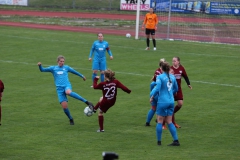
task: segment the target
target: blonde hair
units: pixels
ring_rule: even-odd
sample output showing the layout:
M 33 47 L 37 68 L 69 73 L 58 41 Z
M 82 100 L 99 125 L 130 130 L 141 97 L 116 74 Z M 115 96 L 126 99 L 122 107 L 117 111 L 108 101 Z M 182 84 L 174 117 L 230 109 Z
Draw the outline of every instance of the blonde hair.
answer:
M 160 68 L 163 62 L 166 62 L 165 58 L 161 58 L 159 62 L 159 66 Z
M 61 61 L 60 60 L 60 59 L 64 59 L 65 61 L 65 57 L 61 55 L 60 54 L 57 58 L 57 62 Z

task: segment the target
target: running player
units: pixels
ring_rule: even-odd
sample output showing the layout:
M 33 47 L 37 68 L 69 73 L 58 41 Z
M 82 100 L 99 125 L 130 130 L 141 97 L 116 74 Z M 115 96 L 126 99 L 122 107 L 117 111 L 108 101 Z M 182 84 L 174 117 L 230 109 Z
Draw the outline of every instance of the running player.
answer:
M 85 103 L 93 110 L 93 104 L 74 92 L 72 92 L 72 87 L 68 77 L 68 72 L 72 73 L 80 77 L 85 81 L 86 79 L 83 75 L 72 68 L 70 66 L 64 65 L 65 60 L 64 56 L 61 55 L 57 57 L 57 61 L 58 65 L 54 66 L 46 67 L 48 68 L 43 68 L 41 62 L 38 62 L 38 65 L 41 72 L 51 72 L 53 75 L 59 102 L 61 105 L 65 114 L 66 114 L 69 119 L 70 123 L 70 125 L 74 125 L 74 122 L 73 117 L 72 117 L 68 108 L 68 102 L 67 95 L 79 100 Z
M 99 130 L 96 131 L 98 132 L 104 132 L 104 126 L 103 128 L 104 118 L 103 113 L 106 113 L 108 110 L 110 108 L 115 104 L 117 96 L 117 88 L 121 88 L 124 92 L 131 93 L 131 90 L 130 90 L 119 81 L 115 78 L 115 72 L 114 72 L 109 69 L 108 68 L 105 72 L 104 70 L 105 81 L 98 84 L 97 83 L 99 76 L 96 76 L 94 80 L 93 87 L 94 89 L 98 89 L 102 90 L 102 96 L 99 101 L 95 106 L 94 109 L 94 113 L 99 108 L 98 118 L 99 124 Z

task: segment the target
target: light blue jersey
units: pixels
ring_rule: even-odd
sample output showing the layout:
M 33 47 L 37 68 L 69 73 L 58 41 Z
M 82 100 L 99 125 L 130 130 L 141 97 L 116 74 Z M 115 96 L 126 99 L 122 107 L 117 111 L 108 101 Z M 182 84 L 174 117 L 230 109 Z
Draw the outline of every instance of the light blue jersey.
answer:
M 71 90 L 72 90 L 72 87 L 68 77 L 68 72 L 72 73 L 79 76 L 83 78 L 84 76 L 78 72 L 76 71 L 72 68 L 66 65 L 61 66 L 63 67 L 57 66 L 52 66 L 45 68 L 43 68 L 40 64 L 39 68 L 41 72 L 51 72 L 53 75 L 57 93 L 59 102 L 61 103 L 65 101 L 68 101 L 65 91 L 70 89 Z M 88 101 L 87 100 L 83 98 L 79 95 L 74 92 L 71 92 L 70 95 L 70 96 L 75 98 L 84 102 Z
M 154 96 L 158 94 L 158 102 L 164 103 L 168 102 L 167 103 L 171 102 L 174 103 L 174 94 L 178 91 L 178 87 L 175 76 L 171 74 L 169 74 L 169 75 L 171 82 L 170 84 L 169 79 L 166 73 L 165 72 L 162 74 L 157 76 L 156 84 L 157 84 L 155 88 L 152 90 L 151 95 L 153 95 Z
M 109 46 L 108 42 L 104 41 L 102 41 L 102 42 L 98 40 L 94 42 L 90 51 L 89 58 L 93 58 L 91 57 L 94 56 L 93 59 L 92 69 L 95 70 L 106 70 L 107 67 L 106 62 L 106 51 L 108 52 L 109 56 L 112 56 L 112 54 L 109 48 Z
M 45 68 L 42 67 L 42 65 L 40 65 L 39 68 L 41 72 L 51 72 L 53 74 L 55 86 L 58 87 L 65 87 L 69 85 L 71 85 L 68 77 L 68 72 L 72 73 L 79 76 L 83 78 L 84 77 L 83 75 L 72 68 L 66 65 L 61 66 L 63 67 L 57 66 L 52 66 Z
M 170 116 L 173 114 L 174 106 L 174 94 L 178 91 L 178 87 L 175 76 L 171 74 L 169 74 L 169 75 L 171 82 L 170 84 L 169 80 L 168 75 L 165 73 L 162 74 L 157 76 L 156 83 L 157 84 L 155 88 L 152 90 L 151 95 L 155 96 L 154 97 L 158 94 L 157 107 L 156 114 L 162 116 Z

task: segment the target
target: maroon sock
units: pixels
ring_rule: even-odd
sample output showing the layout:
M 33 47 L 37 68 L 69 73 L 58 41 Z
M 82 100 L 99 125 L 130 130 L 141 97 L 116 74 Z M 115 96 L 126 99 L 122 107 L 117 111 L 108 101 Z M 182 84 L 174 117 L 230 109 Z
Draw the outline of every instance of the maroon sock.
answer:
M 173 114 L 172 117 L 172 123 L 175 124 L 175 116 L 174 115 L 176 114 Z
M 98 116 L 99 124 L 100 130 L 103 130 L 103 125 L 104 119 L 103 114 L 102 116 Z
M 94 110 L 97 110 L 99 108 L 100 104 L 100 102 L 99 102 L 95 105 Z
M 175 113 L 181 109 L 181 106 L 180 108 L 177 104 L 174 109 L 174 113 Z

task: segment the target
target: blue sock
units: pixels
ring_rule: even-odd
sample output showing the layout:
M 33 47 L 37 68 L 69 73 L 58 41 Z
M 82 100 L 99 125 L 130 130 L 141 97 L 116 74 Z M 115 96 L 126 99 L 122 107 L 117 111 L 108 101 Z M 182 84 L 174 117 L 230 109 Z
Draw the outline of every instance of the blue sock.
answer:
M 156 112 L 152 109 L 150 109 L 147 115 L 147 117 L 146 122 L 149 123 L 150 123 L 155 113 Z
M 98 75 L 96 73 L 92 73 L 92 81 L 94 81 L 94 78 Z
M 73 119 L 68 108 L 64 108 L 66 109 L 63 109 L 64 113 L 66 114 L 70 121 L 71 118 L 72 119 Z
M 104 74 L 101 73 L 100 78 L 101 78 L 101 82 L 104 82 Z
M 162 135 L 162 123 L 157 123 L 156 128 L 157 141 L 161 141 Z
M 173 123 L 169 123 L 171 124 L 168 124 L 168 127 L 171 134 L 173 138 L 173 140 L 178 140 L 177 132 L 176 128 Z
M 82 101 L 84 102 L 88 101 L 76 93 L 75 92 L 71 92 L 69 96 L 70 96 L 77 99 Z

